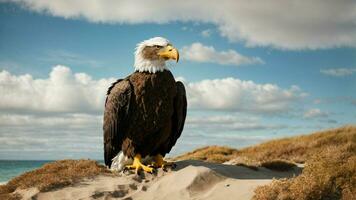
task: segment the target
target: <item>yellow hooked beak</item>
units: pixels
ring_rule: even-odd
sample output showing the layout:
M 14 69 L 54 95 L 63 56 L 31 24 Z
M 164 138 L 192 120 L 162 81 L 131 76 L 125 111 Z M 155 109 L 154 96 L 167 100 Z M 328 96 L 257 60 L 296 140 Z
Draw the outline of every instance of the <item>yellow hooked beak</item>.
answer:
M 178 50 L 171 45 L 167 45 L 167 46 L 160 50 L 158 53 L 159 56 L 164 59 L 167 60 L 171 59 L 176 61 L 177 63 L 179 60 L 179 54 Z

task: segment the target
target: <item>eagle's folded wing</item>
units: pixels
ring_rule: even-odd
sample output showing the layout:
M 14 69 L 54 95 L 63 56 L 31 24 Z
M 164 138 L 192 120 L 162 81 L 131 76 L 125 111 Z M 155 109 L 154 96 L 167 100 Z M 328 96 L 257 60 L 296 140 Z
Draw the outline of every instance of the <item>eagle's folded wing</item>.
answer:
M 175 144 L 177 140 L 180 136 L 183 130 L 186 117 L 187 109 L 187 104 L 186 93 L 185 88 L 182 82 L 178 81 L 176 83 L 177 91 L 177 95 L 175 99 L 174 100 L 174 111 L 172 119 L 172 130 L 170 140 L 169 148 L 168 153 L 170 150 Z
M 104 136 L 104 152 L 105 164 L 110 167 L 113 158 L 119 153 L 127 127 L 128 121 L 128 116 L 130 105 L 131 98 L 132 94 L 132 89 L 131 85 L 129 81 L 120 79 L 114 83 L 108 90 L 105 105 L 104 120 L 103 124 Z

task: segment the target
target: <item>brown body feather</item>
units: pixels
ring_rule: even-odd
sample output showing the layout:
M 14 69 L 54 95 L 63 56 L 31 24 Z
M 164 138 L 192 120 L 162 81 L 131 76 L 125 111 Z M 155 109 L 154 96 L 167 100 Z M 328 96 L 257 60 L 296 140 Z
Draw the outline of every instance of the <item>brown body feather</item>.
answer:
M 160 154 L 164 155 L 170 151 L 180 136 L 183 129 L 186 113 L 187 104 L 184 86 L 181 82 L 176 82 L 170 71 L 166 71 L 154 73 L 136 72 L 124 79 L 116 82 L 109 88 L 105 105 L 104 120 L 104 144 L 105 164 L 110 166 L 112 159 L 121 149 L 126 156 L 133 157 L 139 152 L 142 156 Z

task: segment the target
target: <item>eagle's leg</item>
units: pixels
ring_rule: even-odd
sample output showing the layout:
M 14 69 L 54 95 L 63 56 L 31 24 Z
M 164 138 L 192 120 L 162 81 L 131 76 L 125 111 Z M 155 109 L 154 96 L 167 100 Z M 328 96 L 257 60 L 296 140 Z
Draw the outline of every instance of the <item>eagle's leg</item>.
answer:
M 174 168 L 176 166 L 175 163 L 171 162 L 164 161 L 163 156 L 160 154 L 156 154 L 158 155 L 154 156 L 154 161 L 153 166 L 157 168 L 161 168 L 164 169 L 168 167 L 170 167 Z
M 138 173 L 141 169 L 146 172 L 151 173 L 153 173 L 154 169 L 151 167 L 145 166 L 147 165 L 142 164 L 141 160 L 141 156 L 140 154 L 136 154 L 134 158 L 133 164 L 131 165 L 126 166 L 125 168 L 128 169 L 135 169 L 136 174 L 138 174 Z

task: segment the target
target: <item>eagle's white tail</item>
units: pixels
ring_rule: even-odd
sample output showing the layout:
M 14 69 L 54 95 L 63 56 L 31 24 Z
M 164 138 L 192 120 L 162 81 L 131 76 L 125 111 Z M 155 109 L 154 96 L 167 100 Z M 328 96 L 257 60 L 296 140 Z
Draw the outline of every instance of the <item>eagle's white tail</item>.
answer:
M 125 156 L 121 150 L 112 160 L 112 163 L 110 167 L 110 170 L 117 171 L 122 171 L 126 165 L 129 165 L 133 163 L 133 161 L 132 159 Z
M 122 151 L 121 151 L 112 159 L 112 163 L 110 167 L 110 170 L 116 171 L 120 171 L 119 172 L 123 170 L 125 166 L 130 165 L 133 163 L 133 159 L 130 158 L 124 155 Z M 151 156 L 147 156 L 141 160 L 143 161 L 141 162 L 146 163 L 150 163 L 152 162 L 152 158 Z

